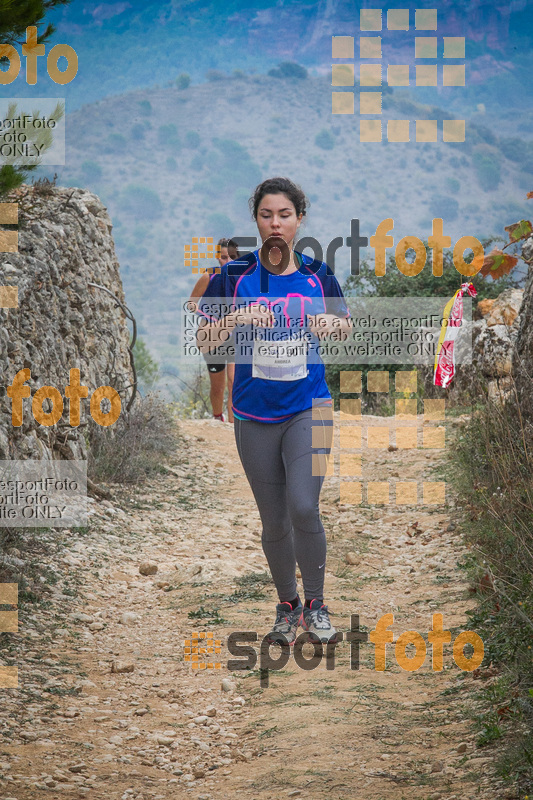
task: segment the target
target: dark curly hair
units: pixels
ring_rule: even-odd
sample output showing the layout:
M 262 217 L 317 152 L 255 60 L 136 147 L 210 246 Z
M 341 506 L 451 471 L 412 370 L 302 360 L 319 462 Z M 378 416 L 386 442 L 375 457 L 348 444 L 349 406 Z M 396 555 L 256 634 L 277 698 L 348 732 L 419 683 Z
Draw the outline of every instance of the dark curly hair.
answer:
M 262 198 L 267 194 L 284 194 L 293 203 L 298 217 L 301 213 L 304 217 L 309 203 L 302 189 L 286 177 L 275 177 L 266 180 L 257 186 L 252 196 L 249 201 L 250 210 L 254 219 L 257 220 L 257 211 Z
M 237 257 L 240 256 L 237 244 L 232 239 L 224 237 L 218 240 L 217 246 L 228 248 L 228 252 L 231 248 L 235 252 Z

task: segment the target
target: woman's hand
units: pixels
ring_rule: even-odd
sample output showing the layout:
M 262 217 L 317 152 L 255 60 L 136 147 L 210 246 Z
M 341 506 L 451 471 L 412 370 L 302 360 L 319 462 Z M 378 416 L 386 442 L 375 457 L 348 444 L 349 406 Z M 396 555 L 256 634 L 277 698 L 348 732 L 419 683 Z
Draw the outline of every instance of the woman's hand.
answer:
M 310 329 L 319 339 L 330 337 L 331 339 L 341 341 L 346 339 L 351 329 L 351 322 L 349 318 L 345 318 L 339 317 L 333 314 L 317 314 L 315 315 L 307 315 L 307 321 Z
M 265 306 L 255 303 L 241 309 L 237 309 L 216 322 L 201 322 L 196 334 L 197 344 L 200 350 L 206 353 L 225 343 L 230 337 L 233 329 L 237 326 L 255 325 L 261 327 L 272 327 L 275 323 L 275 315 Z
M 224 319 L 228 320 L 230 317 L 230 323 L 231 327 L 238 325 L 246 326 L 247 325 L 255 325 L 261 327 L 272 327 L 275 322 L 275 314 L 265 306 L 260 304 L 251 304 L 246 307 L 233 312 Z

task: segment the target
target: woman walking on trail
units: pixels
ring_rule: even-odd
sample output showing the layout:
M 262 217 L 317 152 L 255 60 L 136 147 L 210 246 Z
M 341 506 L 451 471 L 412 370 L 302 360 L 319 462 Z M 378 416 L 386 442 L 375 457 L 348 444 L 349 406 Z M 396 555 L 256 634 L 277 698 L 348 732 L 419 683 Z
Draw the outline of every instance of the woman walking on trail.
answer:
M 325 380 L 325 368 L 318 351 L 320 338 L 329 335 L 344 339 L 350 328 L 349 313 L 340 287 L 328 265 L 293 250 L 294 240 L 308 205 L 303 191 L 288 179 L 276 177 L 259 184 L 249 202 L 262 242 L 261 248 L 222 268 L 221 273 L 213 277 L 199 305 L 200 321 L 197 337 L 199 346 L 205 353 L 232 337 L 236 362 L 233 403 L 237 449 L 262 520 L 262 544 L 279 597 L 274 625 L 267 640 L 294 644 L 299 626 L 324 642 L 337 640 L 323 596 L 327 538 L 319 515 L 319 498 L 333 435 L 332 399 Z M 301 571 L 305 604 L 301 603 L 296 584 L 296 563 Z M 224 306 L 236 309 L 221 315 Z
M 232 392 L 234 377 L 234 363 L 228 361 L 227 365 L 219 360 L 210 360 L 208 355 L 203 353 L 209 374 L 210 382 L 210 400 L 214 418 L 224 423 L 223 405 L 227 372 L 228 398 L 228 420 L 230 424 L 234 422 L 232 407 Z M 221 238 L 217 244 L 220 248 L 220 255 L 216 257 L 221 267 L 240 256 L 237 246 L 231 239 Z M 214 276 L 204 272 L 198 280 L 193 288 L 189 302 L 197 303 L 207 289 L 210 279 Z

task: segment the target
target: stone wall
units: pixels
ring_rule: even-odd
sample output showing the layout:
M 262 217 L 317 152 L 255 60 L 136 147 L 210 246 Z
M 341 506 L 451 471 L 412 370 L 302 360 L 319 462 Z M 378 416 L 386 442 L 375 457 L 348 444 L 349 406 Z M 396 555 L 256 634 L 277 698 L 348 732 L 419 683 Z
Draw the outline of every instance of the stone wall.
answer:
M 132 374 L 128 350 L 130 337 L 124 313 L 106 292 L 89 286 L 90 282 L 105 286 L 124 303 L 124 295 L 111 232 L 112 224 L 105 208 L 96 195 L 84 190 L 54 187 L 43 193 L 29 187 L 22 187 L 10 195 L 8 202 L 19 203 L 19 230 L 18 253 L 0 253 L 0 286 L 14 285 L 18 287 L 18 308 L 0 308 L 0 458 L 87 458 L 86 441 L 90 425 L 96 425 L 89 413 L 90 395 L 100 385 L 110 385 L 121 394 L 123 413 L 131 392 Z M 6 395 L 5 387 L 12 383 L 14 375 L 23 368 L 31 369 L 31 395 L 44 384 L 56 387 L 64 399 L 63 416 L 56 425 L 48 427 L 38 424 L 33 416 L 31 397 L 23 400 L 24 415 L 22 427 L 13 427 L 11 413 L 11 399 Z M 69 382 L 69 370 L 77 367 L 80 371 L 80 381 L 89 388 L 89 397 L 81 401 L 83 407 L 80 427 L 70 427 L 65 387 Z M 52 410 L 46 400 L 42 410 Z
M 524 292 L 523 303 L 520 315 L 521 319 L 517 335 L 513 361 L 513 374 L 517 388 L 523 415 L 533 428 L 533 236 L 523 243 L 522 255 L 529 263 L 529 270 Z
M 472 340 L 472 361 L 486 386 L 489 398 L 493 400 L 504 399 L 512 390 L 512 371 L 513 353 L 522 319 L 521 309 L 524 293 L 522 289 L 508 289 L 500 294 L 496 299 L 480 301 L 477 308 L 483 315 L 482 319 L 473 323 Z

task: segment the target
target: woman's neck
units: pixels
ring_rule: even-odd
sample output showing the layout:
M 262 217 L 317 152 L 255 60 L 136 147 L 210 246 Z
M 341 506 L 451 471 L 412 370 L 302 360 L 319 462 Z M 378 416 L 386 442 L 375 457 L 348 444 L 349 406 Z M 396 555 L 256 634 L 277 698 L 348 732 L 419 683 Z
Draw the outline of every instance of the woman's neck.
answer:
M 298 270 L 299 267 L 296 261 L 292 247 L 289 248 L 289 262 L 285 269 L 281 269 L 282 261 L 282 257 L 277 264 L 273 264 L 269 257 L 269 253 L 273 250 L 278 250 L 281 257 L 281 251 L 277 248 L 272 248 L 268 250 L 263 246 L 260 248 L 259 253 L 261 262 L 266 269 L 274 274 L 290 274 Z

